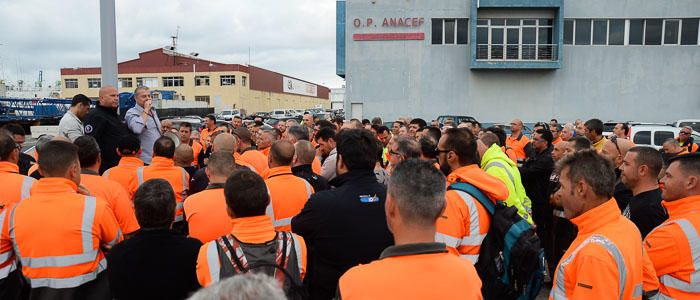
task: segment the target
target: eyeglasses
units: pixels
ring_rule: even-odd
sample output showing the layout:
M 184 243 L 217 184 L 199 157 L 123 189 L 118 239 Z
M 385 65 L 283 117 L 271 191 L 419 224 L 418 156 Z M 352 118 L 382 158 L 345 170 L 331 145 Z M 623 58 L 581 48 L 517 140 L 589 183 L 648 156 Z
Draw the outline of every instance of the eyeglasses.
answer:
M 682 135 L 690 135 L 691 133 L 690 132 L 682 131 L 679 133 Z
M 622 154 L 619 147 L 617 140 L 617 136 L 616 135 L 612 135 L 610 138 L 610 141 L 615 145 L 617 150 L 620 155 L 622 155 Z
M 439 154 L 440 153 L 447 153 L 453 150 L 442 150 L 436 147 L 434 150 L 434 152 Z
M 392 150 L 390 150 L 387 152 L 391 155 L 401 155 L 401 154 Z

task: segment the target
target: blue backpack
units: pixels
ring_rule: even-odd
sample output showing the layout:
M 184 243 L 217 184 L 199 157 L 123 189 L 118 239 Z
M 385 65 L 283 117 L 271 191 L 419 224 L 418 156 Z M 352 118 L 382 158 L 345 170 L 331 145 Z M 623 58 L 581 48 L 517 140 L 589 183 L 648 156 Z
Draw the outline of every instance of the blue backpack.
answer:
M 491 217 L 490 228 L 480 248 L 479 259 L 475 267 L 482 281 L 482 292 L 484 299 L 515 299 L 520 300 L 535 299 L 540 291 L 544 278 L 544 253 L 534 229 L 528 222 L 519 215 L 516 208 L 507 206 L 500 200 L 496 205 L 477 188 L 467 182 L 458 182 L 449 186 L 447 190 L 459 190 L 472 196 L 488 211 Z

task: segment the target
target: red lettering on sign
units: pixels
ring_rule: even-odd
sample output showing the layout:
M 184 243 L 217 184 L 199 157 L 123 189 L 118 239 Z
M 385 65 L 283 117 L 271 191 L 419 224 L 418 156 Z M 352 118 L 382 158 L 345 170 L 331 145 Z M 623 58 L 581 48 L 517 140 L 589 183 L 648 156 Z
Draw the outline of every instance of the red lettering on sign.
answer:
M 354 27 L 358 28 L 359 26 L 360 28 L 361 22 L 360 20 L 356 18 L 356 19 L 353 20 L 353 23 Z
M 373 19 L 372 18 L 368 18 L 366 22 L 366 27 L 370 27 L 372 25 L 373 21 Z
M 403 40 L 424 40 L 425 34 L 421 32 L 419 33 L 379 33 L 357 34 L 353 34 L 353 40 L 358 41 L 380 41 Z
M 385 18 L 383 20 L 382 26 L 385 27 L 389 25 L 388 20 L 389 19 Z

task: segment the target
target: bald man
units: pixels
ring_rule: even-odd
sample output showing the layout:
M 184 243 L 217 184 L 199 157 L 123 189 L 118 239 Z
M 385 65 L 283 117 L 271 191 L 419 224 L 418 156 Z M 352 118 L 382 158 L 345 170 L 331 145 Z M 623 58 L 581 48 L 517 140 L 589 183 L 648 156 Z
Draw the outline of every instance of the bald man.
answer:
M 296 176 L 301 178 L 309 182 L 316 192 L 329 189 L 330 187 L 327 180 L 318 174 L 313 172 L 312 164 L 316 157 L 316 150 L 312 143 L 306 140 L 299 140 L 294 144 L 295 152 L 292 166 L 292 173 Z
M 291 231 L 291 219 L 299 213 L 304 206 L 309 197 L 315 192 L 310 183 L 303 179 L 293 175 L 291 168 L 295 152 L 295 148 L 293 144 L 285 140 L 281 140 L 273 143 L 269 151 L 268 162 L 270 167 L 265 184 L 267 185 L 270 197 L 270 203 L 265 213 L 272 218 L 276 231 Z
M 192 151 L 192 147 L 185 144 L 181 144 L 176 148 L 174 158 L 175 165 L 181 167 L 187 171 L 191 178 L 197 172 L 197 167 L 192 165 L 192 161 L 194 160 L 194 155 Z
M 131 133 L 117 111 L 119 104 L 119 98 L 117 89 L 112 86 L 103 86 L 99 92 L 99 99 L 95 109 L 90 110 L 86 116 L 84 122 L 84 130 L 86 135 L 93 136 L 97 141 L 102 151 L 102 163 L 100 167 L 100 174 L 106 170 L 117 165 L 120 158 L 116 151 L 119 142 L 123 136 Z
M 221 152 L 230 153 L 234 158 L 234 162 L 238 168 L 241 168 L 240 164 L 236 164 L 238 160 L 236 155 L 234 155 L 237 149 L 237 140 L 234 135 L 227 133 L 215 133 L 212 145 L 212 153 Z M 190 186 L 190 194 L 194 194 L 204 190 L 209 184 L 209 180 L 204 167 L 200 169 L 191 177 Z
M 511 134 L 506 141 L 506 145 L 514 150 L 519 163 L 527 158 L 526 152 L 526 148 L 529 144 L 529 139 L 523 133 L 523 122 L 519 119 L 515 119 L 510 123 L 511 127 Z

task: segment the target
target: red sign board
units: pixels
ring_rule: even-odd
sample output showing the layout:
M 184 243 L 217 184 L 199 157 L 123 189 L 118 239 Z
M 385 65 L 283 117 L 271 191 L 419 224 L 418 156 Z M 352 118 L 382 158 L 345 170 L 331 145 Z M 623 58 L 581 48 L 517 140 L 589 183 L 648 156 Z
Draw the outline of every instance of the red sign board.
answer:
M 412 32 L 408 33 L 371 33 L 353 34 L 353 40 L 358 41 L 380 41 L 403 40 L 424 40 L 425 36 L 424 32 Z

